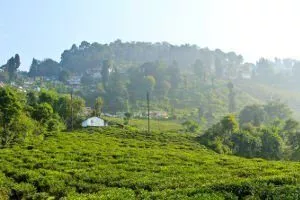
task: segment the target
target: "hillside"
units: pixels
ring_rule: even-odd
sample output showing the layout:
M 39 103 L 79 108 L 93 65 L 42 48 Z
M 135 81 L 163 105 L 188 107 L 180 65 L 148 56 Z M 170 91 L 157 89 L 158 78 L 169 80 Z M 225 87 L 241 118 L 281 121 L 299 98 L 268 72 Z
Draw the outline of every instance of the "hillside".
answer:
M 294 112 L 294 116 L 298 121 L 300 118 L 300 92 L 297 88 L 297 84 L 294 84 L 293 88 L 292 86 L 285 87 L 282 85 L 272 85 L 257 83 L 247 80 L 238 80 L 240 81 L 236 81 L 236 86 L 242 91 L 243 91 L 253 98 L 260 100 L 262 102 L 270 101 L 272 99 L 278 99 L 283 102 L 287 104 L 293 111 Z
M 299 194 L 299 180 L 300 164 L 295 162 L 266 161 L 261 159 L 247 159 L 231 156 L 219 155 L 201 146 L 195 136 L 186 134 L 156 133 L 149 135 L 144 132 L 132 131 L 124 129 L 107 128 L 95 130 L 90 129 L 68 133 L 60 133 L 56 136 L 49 137 L 39 143 L 23 145 L 0 149 L 0 199 L 41 199 L 67 197 L 66 199 L 226 199 L 284 199 L 297 199 Z

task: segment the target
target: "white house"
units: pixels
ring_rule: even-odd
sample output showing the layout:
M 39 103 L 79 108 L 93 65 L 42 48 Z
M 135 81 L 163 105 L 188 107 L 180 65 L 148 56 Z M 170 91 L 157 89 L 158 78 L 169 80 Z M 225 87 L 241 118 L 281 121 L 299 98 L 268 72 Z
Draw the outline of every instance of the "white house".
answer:
M 104 120 L 100 118 L 96 117 L 93 117 L 89 118 L 82 122 L 82 127 L 101 127 L 106 126 L 106 124 Z

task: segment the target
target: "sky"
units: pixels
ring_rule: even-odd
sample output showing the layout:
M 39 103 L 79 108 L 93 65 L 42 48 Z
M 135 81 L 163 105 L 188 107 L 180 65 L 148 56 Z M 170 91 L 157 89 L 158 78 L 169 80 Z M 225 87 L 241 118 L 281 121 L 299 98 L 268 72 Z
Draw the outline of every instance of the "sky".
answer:
M 167 42 L 178 45 L 187 43 L 209 48 L 213 50 L 218 48 L 226 52 L 234 51 L 243 56 L 245 61 L 254 62 L 261 57 L 272 58 L 276 57 L 300 59 L 300 14 L 299 9 L 300 3 L 296 0 L 25 0 L 0 0 L 0 65 L 4 64 L 12 56 L 18 53 L 21 58 L 21 70 L 28 70 L 33 57 L 42 60 L 46 58 L 50 58 L 60 61 L 60 56 L 63 51 L 70 48 L 74 44 L 79 44 L 83 41 L 105 43 L 109 43 L 119 39 L 126 41 Z

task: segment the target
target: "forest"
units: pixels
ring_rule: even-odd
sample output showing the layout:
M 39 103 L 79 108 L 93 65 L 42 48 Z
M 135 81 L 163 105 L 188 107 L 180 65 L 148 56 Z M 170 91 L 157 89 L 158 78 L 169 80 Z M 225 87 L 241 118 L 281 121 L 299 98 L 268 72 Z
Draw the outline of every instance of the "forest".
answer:
M 300 61 L 287 58 L 270 60 L 262 57 L 255 63 L 244 62 L 243 56 L 233 52 L 224 52 L 219 49 L 212 50 L 194 45 L 173 45 L 168 43 L 124 42 L 117 40 L 108 44 L 91 43 L 84 41 L 62 52 L 59 62 L 49 58 L 43 60 L 33 59 L 28 72 L 19 70 L 22 63 L 22 55 L 16 54 L 0 67 L 0 163 L 0 199 L 256 199 L 295 199 L 299 194 L 299 184 L 298 177 L 300 153 L 300 116 L 300 92 L 298 88 L 300 72 Z M 98 128 L 81 128 L 81 122 L 92 115 L 102 118 L 108 122 L 108 127 Z M 147 102 L 151 112 L 162 114 L 150 118 L 151 130 L 147 132 Z M 148 103 L 146 96 L 148 92 L 150 97 Z

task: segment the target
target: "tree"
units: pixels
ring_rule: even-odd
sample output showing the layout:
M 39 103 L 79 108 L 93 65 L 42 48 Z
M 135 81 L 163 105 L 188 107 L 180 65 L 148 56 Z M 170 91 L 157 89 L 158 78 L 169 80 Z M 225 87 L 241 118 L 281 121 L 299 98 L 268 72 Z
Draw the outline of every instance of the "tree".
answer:
M 207 65 L 206 67 L 200 59 L 197 59 L 194 64 L 193 66 L 194 72 L 200 79 L 200 80 L 205 81 L 207 80 L 207 77 L 209 73 L 209 69 Z
M 106 88 L 106 92 L 104 98 L 104 102 L 106 102 L 105 106 L 105 110 L 106 109 L 112 112 L 123 111 L 127 112 L 128 108 L 128 92 L 126 87 L 125 86 L 124 82 L 122 82 L 121 75 L 118 71 L 116 69 L 114 73 L 113 71 L 109 80 Z
M 82 41 L 80 45 L 79 44 L 79 49 L 84 49 L 89 47 L 90 45 L 91 44 L 86 41 Z
M 159 90 L 158 91 L 160 92 L 158 92 L 161 99 L 162 99 L 167 96 L 170 89 L 171 89 L 171 85 L 168 81 L 164 80 L 166 81 L 162 81 L 160 84 Z
M 239 119 L 240 125 L 242 125 L 246 123 L 251 123 L 255 126 L 260 126 L 264 121 L 265 123 L 266 117 L 266 113 L 261 105 L 250 105 L 243 108 L 239 115 Z
M 151 75 L 147 75 L 145 76 L 143 72 L 142 72 L 140 68 L 132 68 L 128 71 L 129 77 L 128 92 L 130 96 L 129 95 L 131 104 L 135 104 L 137 100 L 139 100 L 144 99 L 145 95 L 145 94 L 147 91 L 152 92 L 156 86 L 157 81 L 156 81 L 155 77 Z
M 13 121 L 15 119 L 19 116 L 20 112 L 21 106 L 17 99 L 17 94 L 12 89 L 8 88 L 0 88 L 0 106 L 1 122 L 3 129 L 3 131 L 1 131 L 1 140 L 2 145 L 6 145 L 10 136 L 9 126 Z
M 33 58 L 30 68 L 28 75 L 31 77 L 34 77 L 34 79 L 37 75 L 38 77 L 38 66 L 40 62 L 41 61 L 36 60 L 38 59 Z
M 104 103 L 102 98 L 101 97 L 97 97 L 99 98 L 96 98 L 94 108 L 94 115 L 99 117 L 101 115 L 101 111 L 103 104 Z
M 7 62 L 6 64 L 1 67 L 4 69 L 7 73 L 8 71 L 9 79 L 10 82 L 15 80 L 16 76 L 17 69 L 18 69 L 21 63 L 20 61 L 20 57 L 17 53 L 15 56 L 16 57 L 11 57 Z
M 225 116 L 221 121 L 222 126 L 224 131 L 225 131 L 230 134 L 231 133 L 237 131 L 239 126 L 238 127 L 238 123 L 234 115 L 232 114 Z
M 152 62 L 147 62 L 142 65 L 140 67 L 141 70 L 145 77 L 146 76 L 151 76 L 156 77 L 157 73 L 158 63 Z
M 261 138 L 262 142 L 262 157 L 269 159 L 281 159 L 283 155 L 283 142 L 279 135 L 275 132 L 269 129 L 262 129 L 263 133 Z
M 59 78 L 61 71 L 61 67 L 60 63 L 59 63 L 54 60 L 48 58 L 42 61 L 40 61 L 36 59 L 33 58 L 32 63 L 30 67 L 29 74 L 30 77 L 34 77 L 34 78 L 38 76 L 52 77 Z
M 268 121 L 270 122 L 277 118 L 280 119 L 284 120 L 290 118 L 292 113 L 292 112 L 286 104 L 282 103 L 279 101 L 270 101 L 265 105 L 263 106 L 265 113 L 266 111 Z
M 283 130 L 287 132 L 296 132 L 298 130 L 299 126 L 299 122 L 293 119 L 289 118 L 289 119 L 285 121 L 285 124 Z
M 289 119 L 285 121 L 284 126 L 282 130 L 282 131 L 284 135 L 283 140 L 284 138 L 287 142 L 287 145 L 290 146 L 291 150 L 295 152 L 299 148 L 300 144 L 300 133 L 298 132 L 299 128 L 299 122 L 293 119 Z
M 221 78 L 223 78 L 224 74 L 225 68 L 222 62 L 222 59 L 221 59 L 217 57 L 216 59 L 215 57 L 215 73 L 216 77 L 220 79 Z
M 63 95 L 65 96 L 60 96 L 56 102 L 55 106 L 54 107 L 54 111 L 58 113 L 59 117 L 60 116 L 67 126 L 69 129 L 71 126 L 72 108 L 73 106 L 73 123 L 76 125 L 81 123 L 79 123 L 82 119 L 82 115 L 85 105 L 85 101 L 81 98 L 77 96 L 73 96 L 72 103 L 71 105 L 71 99 L 69 95 Z
M 131 117 L 132 116 L 131 113 L 127 112 L 124 114 L 124 125 L 128 125 Z
M 37 66 L 37 72 L 38 76 L 53 77 L 58 78 L 61 71 L 61 67 L 60 63 L 59 63 L 54 60 L 48 58 L 40 62 L 39 63 Z
M 180 70 L 178 66 L 178 63 L 175 61 L 173 61 L 172 65 L 169 66 L 167 70 L 168 75 L 170 76 L 170 82 L 172 90 L 177 89 L 180 83 L 181 79 L 180 74 Z
M 90 75 L 86 73 L 84 73 L 83 76 L 82 75 L 80 82 L 81 80 L 81 84 L 88 86 L 88 85 L 92 85 L 94 82 L 94 78 Z
M 44 90 L 40 92 L 39 97 L 39 103 L 46 103 L 50 104 L 54 109 L 57 100 L 58 98 L 58 97 L 57 93 L 53 91 L 48 91 Z
M 30 106 L 35 107 L 37 105 L 38 99 L 35 93 L 31 91 L 29 92 L 28 92 L 26 96 L 27 98 L 27 104 Z
M 190 120 L 188 120 L 182 123 L 182 124 L 185 128 L 187 132 L 194 132 L 198 131 L 200 127 L 197 122 Z
M 249 157 L 247 158 L 257 157 L 261 156 L 262 143 L 261 139 L 258 135 L 254 135 L 249 132 L 244 130 L 240 130 L 240 131 L 233 133 L 231 137 L 233 144 L 233 153 L 238 155 L 240 156 Z
M 240 55 L 238 55 L 234 52 L 230 52 L 226 54 L 226 56 L 227 70 L 226 70 L 228 78 L 232 78 L 237 76 L 237 73 L 238 69 L 243 61 L 243 57 Z
M 68 71 L 64 70 L 62 70 L 59 75 L 59 81 L 64 82 L 62 83 L 67 83 L 67 82 L 70 77 L 70 73 Z
M 144 93 L 146 91 L 152 92 L 156 84 L 156 81 L 154 77 L 152 76 L 145 76 L 143 80 L 144 86 L 143 84 L 143 89 Z
M 19 54 L 16 54 L 14 59 L 15 61 L 15 65 L 16 69 L 19 68 L 20 64 L 21 64 L 20 59 L 20 58 Z
M 271 79 L 274 75 L 274 68 L 272 62 L 264 58 L 260 58 L 258 62 L 256 64 L 256 76 L 261 80 L 267 80 L 269 81 L 273 79 Z
M 50 119 L 51 119 L 51 118 L 53 114 L 53 110 L 52 106 L 48 103 L 42 103 L 38 105 L 37 105 L 33 113 L 32 118 L 40 122 L 44 123 Z

